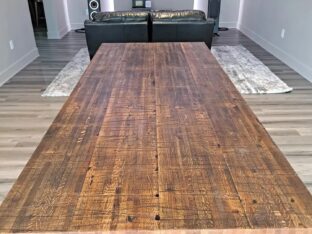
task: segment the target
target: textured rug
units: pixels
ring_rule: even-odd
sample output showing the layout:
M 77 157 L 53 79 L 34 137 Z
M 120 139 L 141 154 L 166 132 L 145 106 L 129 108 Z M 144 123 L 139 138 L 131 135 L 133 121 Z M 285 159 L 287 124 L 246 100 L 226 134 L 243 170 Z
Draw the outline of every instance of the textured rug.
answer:
M 82 48 L 74 57 L 60 72 L 52 82 L 47 88 L 42 95 L 42 96 L 47 97 L 52 97 L 69 96 L 73 90 L 83 74 L 90 62 L 89 56 L 87 48 Z
M 281 80 L 265 65 L 243 46 L 218 46 L 212 48 L 212 52 L 231 80 L 239 91 L 240 93 L 245 94 L 269 94 L 286 93 L 294 90 Z
M 266 66 L 246 49 L 242 46 L 218 46 L 212 48 L 212 52 L 238 90 L 243 94 L 267 94 L 284 93 L 292 91 L 293 89 L 289 87 L 281 80 Z M 87 48 L 82 48 L 62 70 L 48 87 L 42 95 L 48 97 L 69 96 L 78 82 L 90 62 Z

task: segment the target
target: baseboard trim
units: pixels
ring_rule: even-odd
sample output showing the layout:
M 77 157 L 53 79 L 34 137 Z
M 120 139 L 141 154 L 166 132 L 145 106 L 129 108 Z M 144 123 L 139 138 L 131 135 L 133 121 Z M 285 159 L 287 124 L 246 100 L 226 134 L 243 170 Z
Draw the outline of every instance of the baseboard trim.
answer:
M 27 53 L 11 65 L 6 69 L 5 70 L 0 72 L 0 87 L 13 77 L 15 75 L 29 64 L 35 60 L 39 55 L 38 49 L 37 48 L 33 48 L 30 52 Z
M 71 32 L 71 28 L 70 25 L 66 25 L 65 27 L 60 30 L 60 39 L 62 39 L 70 30 Z
M 244 34 L 262 47 L 269 52 L 282 61 L 301 75 L 305 78 L 311 82 L 312 82 L 312 68 L 305 64 L 293 56 L 289 54 L 282 49 L 280 48 L 276 45 L 272 43 L 253 31 L 241 25 L 238 25 L 238 29 Z
M 233 22 L 235 21 L 231 22 L 222 21 L 224 22 L 221 21 L 220 23 L 220 27 L 235 28 L 237 28 L 237 22 Z

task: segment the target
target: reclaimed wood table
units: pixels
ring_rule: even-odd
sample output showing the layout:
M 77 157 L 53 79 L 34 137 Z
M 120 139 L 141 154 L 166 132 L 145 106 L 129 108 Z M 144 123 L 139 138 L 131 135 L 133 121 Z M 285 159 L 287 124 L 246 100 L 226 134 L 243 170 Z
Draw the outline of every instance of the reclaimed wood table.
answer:
M 136 43 L 130 44 L 103 44 L 73 92 L 50 127 L 0 208 L 0 232 L 83 231 L 196 229 L 308 228 L 312 226 L 312 197 L 266 131 L 221 68 L 204 43 Z

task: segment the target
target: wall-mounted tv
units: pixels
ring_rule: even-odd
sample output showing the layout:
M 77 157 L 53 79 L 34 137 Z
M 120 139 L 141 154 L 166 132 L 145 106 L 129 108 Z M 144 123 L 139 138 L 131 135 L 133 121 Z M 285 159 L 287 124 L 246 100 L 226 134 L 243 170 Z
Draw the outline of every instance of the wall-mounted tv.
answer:
M 132 4 L 133 2 L 132 7 L 135 8 L 145 8 L 145 0 L 132 0 Z

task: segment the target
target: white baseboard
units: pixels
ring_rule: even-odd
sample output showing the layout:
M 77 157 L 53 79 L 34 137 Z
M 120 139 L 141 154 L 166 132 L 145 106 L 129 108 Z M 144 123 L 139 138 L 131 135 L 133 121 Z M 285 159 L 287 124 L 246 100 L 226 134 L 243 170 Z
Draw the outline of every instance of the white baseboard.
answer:
M 228 22 L 224 21 L 222 22 L 222 20 L 220 23 L 220 27 L 235 28 L 237 28 L 237 22 L 233 21 L 234 22 Z
M 312 82 L 312 68 L 302 62 L 276 45 L 272 43 L 253 31 L 241 25 L 238 25 L 238 29 L 248 37 L 254 41 L 266 50 L 282 61 L 297 72 L 308 80 Z
M 68 25 L 66 25 L 66 26 L 61 29 L 62 30 L 56 31 L 49 31 L 47 32 L 48 38 L 49 39 L 62 39 L 71 29 L 72 28 Z
M 70 25 L 66 25 L 65 27 L 60 30 L 60 39 L 64 37 L 70 30 L 71 32 L 71 29 Z
M 29 64 L 35 60 L 39 55 L 38 49 L 37 48 L 33 48 L 30 52 L 27 53 L 11 65 L 6 69 L 4 71 L 0 71 L 0 87 L 15 75 Z

